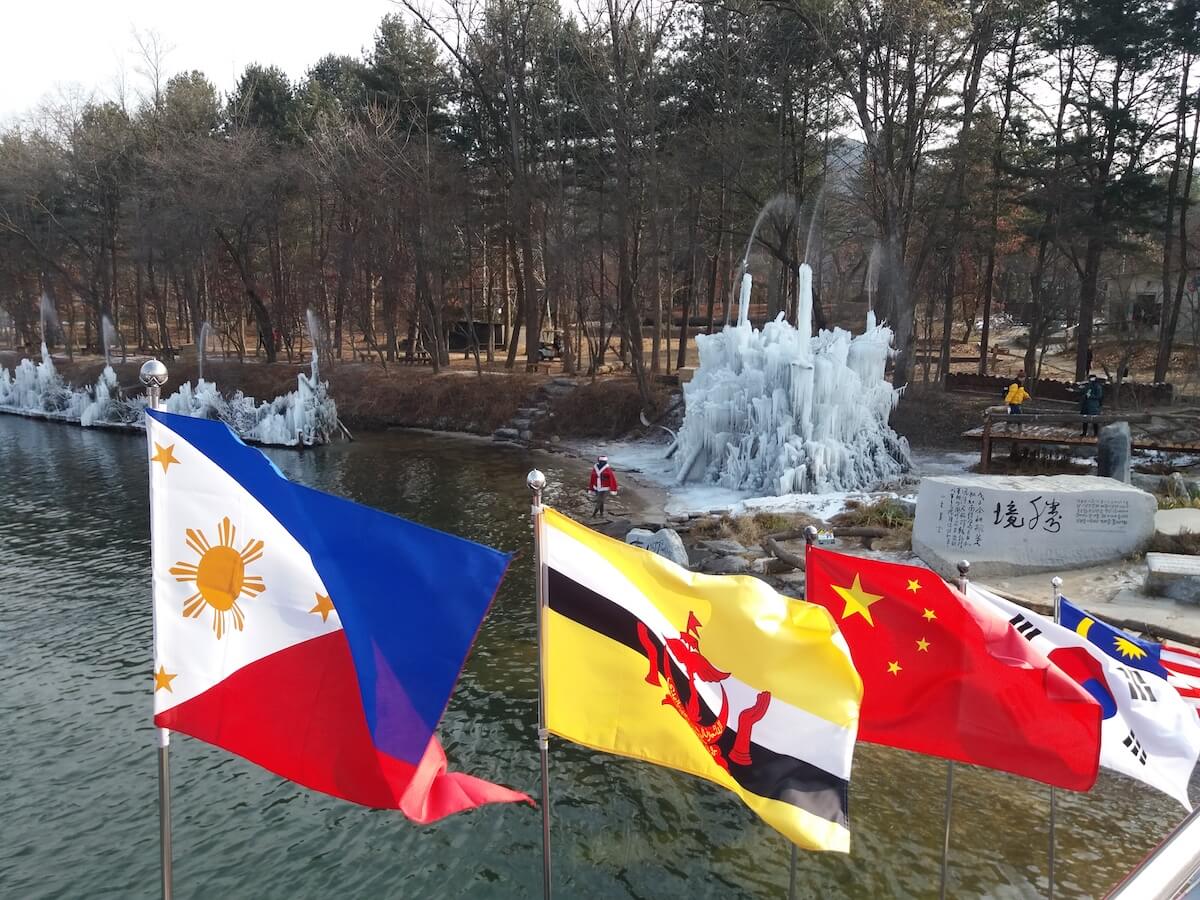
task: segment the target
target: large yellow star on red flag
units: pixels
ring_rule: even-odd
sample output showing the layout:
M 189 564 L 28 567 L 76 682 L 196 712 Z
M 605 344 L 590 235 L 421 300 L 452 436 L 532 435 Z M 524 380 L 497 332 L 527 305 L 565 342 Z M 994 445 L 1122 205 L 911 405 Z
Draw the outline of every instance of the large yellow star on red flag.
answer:
M 163 446 L 155 442 L 154 445 L 156 452 L 151 458 L 151 462 L 157 462 L 161 464 L 165 473 L 171 464 L 180 464 L 180 461 L 173 455 L 174 444 Z
M 872 627 L 874 623 L 870 611 L 871 605 L 883 599 L 883 595 L 876 595 L 865 591 L 862 587 L 859 574 L 855 574 L 852 586 L 848 588 L 833 584 L 829 585 L 845 602 L 845 607 L 841 617 L 844 620 L 855 614 L 860 614 Z

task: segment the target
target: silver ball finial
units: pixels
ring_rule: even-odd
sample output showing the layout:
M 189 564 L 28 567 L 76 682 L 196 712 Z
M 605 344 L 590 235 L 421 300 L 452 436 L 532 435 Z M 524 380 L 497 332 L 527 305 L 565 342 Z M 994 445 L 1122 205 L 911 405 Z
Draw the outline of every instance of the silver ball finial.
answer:
M 807 525 L 803 531 L 805 540 L 807 544 L 814 544 L 816 541 L 819 533 L 817 528 L 812 525 Z
M 148 387 L 152 385 L 160 387 L 164 385 L 168 379 L 168 371 L 164 363 L 157 359 L 149 359 L 141 367 L 139 376 L 142 383 Z
M 964 577 L 968 575 L 970 570 L 970 562 L 967 560 L 962 560 L 957 563 L 957 569 L 960 575 Z
M 527 485 L 531 491 L 538 492 L 542 491 L 545 487 L 546 483 L 546 476 L 540 470 L 534 469 L 527 474 Z
M 1063 579 L 1058 576 L 1054 576 L 1051 580 L 1051 586 L 1057 590 L 1061 588 L 1063 583 Z

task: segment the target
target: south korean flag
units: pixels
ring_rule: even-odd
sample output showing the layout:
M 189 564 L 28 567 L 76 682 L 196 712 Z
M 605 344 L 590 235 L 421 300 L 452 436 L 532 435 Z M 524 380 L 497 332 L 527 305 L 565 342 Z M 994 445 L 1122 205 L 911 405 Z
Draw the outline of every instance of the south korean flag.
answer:
M 1167 672 L 1160 662 L 1161 646 L 1129 635 L 1100 621 L 1063 598 L 1060 602 L 1059 624 L 970 583 L 966 595 L 971 602 L 990 605 L 1003 611 L 1015 629 L 1047 656 L 1049 660 L 1089 691 L 1102 708 L 1100 765 L 1138 779 L 1177 799 L 1188 811 L 1192 810 L 1186 789 L 1200 752 L 1200 719 L 1167 681 Z

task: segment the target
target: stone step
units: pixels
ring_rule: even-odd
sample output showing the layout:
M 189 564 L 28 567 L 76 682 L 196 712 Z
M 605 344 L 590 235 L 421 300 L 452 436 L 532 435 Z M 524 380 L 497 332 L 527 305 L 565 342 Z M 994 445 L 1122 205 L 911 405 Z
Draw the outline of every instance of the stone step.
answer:
M 497 429 L 493 433 L 493 439 L 499 441 L 516 441 L 520 439 L 520 434 L 518 430 L 510 427 L 502 427 Z
M 1190 603 L 1200 603 L 1200 557 L 1187 555 L 1151 552 L 1146 554 L 1147 574 L 1145 585 L 1145 591 L 1153 596 L 1163 597 Z
M 1185 531 L 1194 534 L 1200 534 L 1200 509 L 1189 507 L 1183 507 L 1172 509 L 1161 509 L 1156 512 L 1154 519 L 1156 532 L 1163 535 L 1176 536 Z

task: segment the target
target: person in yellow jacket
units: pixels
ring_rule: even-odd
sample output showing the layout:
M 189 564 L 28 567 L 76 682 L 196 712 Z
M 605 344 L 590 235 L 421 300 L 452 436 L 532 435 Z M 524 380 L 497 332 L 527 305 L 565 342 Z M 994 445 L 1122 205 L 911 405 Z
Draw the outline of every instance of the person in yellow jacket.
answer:
M 1010 415 L 1021 415 L 1023 402 L 1031 398 L 1031 394 L 1024 388 L 1025 374 L 1023 371 L 1017 374 L 1016 379 L 1009 387 L 1003 401 L 1008 405 L 1008 411 Z

